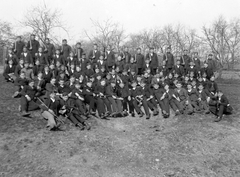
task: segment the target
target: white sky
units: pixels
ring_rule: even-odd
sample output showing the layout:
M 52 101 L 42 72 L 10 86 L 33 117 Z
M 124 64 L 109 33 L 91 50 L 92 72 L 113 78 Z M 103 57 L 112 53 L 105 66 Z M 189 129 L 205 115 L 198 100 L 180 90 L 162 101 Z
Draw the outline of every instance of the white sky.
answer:
M 228 20 L 235 17 L 240 18 L 240 0 L 45 0 L 46 5 L 60 9 L 63 15 L 63 20 L 67 23 L 70 28 L 69 35 L 70 33 L 70 42 L 74 43 L 83 37 L 83 30 L 85 29 L 91 32 L 92 26 L 90 18 L 94 20 L 99 20 L 99 21 L 111 18 L 115 22 L 122 24 L 127 33 L 132 33 L 137 32 L 143 29 L 147 29 L 170 24 L 182 24 L 188 27 L 200 29 L 203 25 L 211 22 L 216 19 L 219 15 L 223 15 Z M 44 2 L 44 0 L 1 0 L 0 20 L 11 22 L 15 28 L 16 33 L 19 35 L 24 29 L 20 28 L 18 21 L 22 19 L 27 10 L 32 6 L 40 4 Z M 67 35 L 61 33 L 60 38 L 68 38 Z

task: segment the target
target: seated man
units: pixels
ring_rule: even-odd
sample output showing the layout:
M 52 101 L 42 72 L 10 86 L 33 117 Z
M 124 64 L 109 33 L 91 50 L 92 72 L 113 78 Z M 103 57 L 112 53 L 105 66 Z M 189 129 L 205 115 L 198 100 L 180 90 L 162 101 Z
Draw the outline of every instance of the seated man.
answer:
M 37 90 L 34 86 L 34 81 L 32 80 L 30 80 L 28 84 L 29 85 L 24 86 L 24 87 L 21 92 L 21 97 L 20 104 L 21 106 L 20 111 L 22 112 L 22 116 L 27 117 L 25 116 L 30 116 L 30 113 L 27 112 L 30 111 L 35 110 L 39 108 L 39 106 L 35 101 L 35 96 L 37 92 Z
M 14 76 L 15 68 L 16 68 L 14 64 L 13 66 L 13 61 L 11 58 L 8 62 L 8 64 L 5 69 L 3 75 L 6 81 L 9 82 L 14 82 L 14 81 L 16 78 L 15 74 Z
M 50 96 L 46 99 L 45 99 L 44 103 L 41 104 L 40 107 L 42 110 L 42 116 L 48 121 L 47 126 L 46 126 L 48 130 L 64 130 L 59 126 L 61 125 L 60 123 L 56 121 L 57 116 L 59 116 L 60 102 L 60 101 L 56 99 L 56 93 L 54 92 L 52 92 L 48 95 Z
M 210 110 L 213 114 L 217 116 L 215 120 L 213 121 L 217 122 L 221 121 L 223 117 L 224 114 L 227 114 L 228 115 L 232 113 L 233 109 L 231 105 L 230 105 L 228 100 L 226 96 L 225 96 L 221 90 L 220 89 L 217 93 L 217 98 L 215 102 L 214 103 L 216 104 L 211 104 Z

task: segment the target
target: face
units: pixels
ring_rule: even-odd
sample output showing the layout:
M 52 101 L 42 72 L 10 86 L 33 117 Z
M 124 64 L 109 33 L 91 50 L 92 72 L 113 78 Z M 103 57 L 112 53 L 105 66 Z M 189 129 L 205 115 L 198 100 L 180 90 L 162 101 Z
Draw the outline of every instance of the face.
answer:
M 51 93 L 50 96 L 50 98 L 55 99 L 56 95 L 55 93 Z
M 75 80 L 75 77 L 71 77 L 70 80 L 72 82 L 76 81 Z
M 27 48 L 24 47 L 23 50 L 23 52 L 27 52 Z
M 77 70 L 79 72 L 81 69 L 78 65 L 76 68 L 76 72 Z
M 59 85 L 64 85 L 64 81 L 60 80 L 62 81 L 59 81 Z
M 52 63 L 50 66 L 51 69 L 54 69 L 55 67 Z
M 154 89 L 158 89 L 159 87 L 159 85 L 158 84 L 154 84 L 153 88 L 154 86 Z
M 42 48 L 39 48 L 38 52 L 39 50 L 40 54 L 42 52 Z
M 14 64 L 13 63 L 12 59 L 11 61 L 10 59 L 8 63 L 10 64 L 8 65 L 10 65 Z
M 34 82 L 29 82 L 29 86 L 32 87 L 34 86 Z
M 165 90 L 168 90 L 169 88 L 168 84 L 167 86 L 166 84 L 164 87 Z
M 107 49 L 109 52 L 111 48 L 108 44 Z
M 17 41 L 21 41 L 21 38 L 19 37 L 18 36 Z
M 97 50 L 97 45 L 94 45 L 94 50 Z
M 134 63 L 134 59 L 133 56 L 130 60 L 131 63 Z
M 120 83 L 119 85 L 121 89 L 122 88 L 124 87 L 124 83 Z
M 101 86 L 105 86 L 106 84 L 105 80 L 102 80 L 101 82 Z
M 184 50 L 184 55 L 187 55 L 188 51 L 186 50 Z
M 141 49 L 138 49 L 137 52 L 139 55 L 141 53 Z
M 34 40 L 35 38 L 35 36 L 33 35 L 31 35 L 31 40 Z
M 42 78 L 43 73 L 42 75 L 42 73 L 38 73 L 38 77 L 41 78 Z
M 25 68 L 28 68 L 29 66 L 28 62 L 27 64 L 26 62 L 24 65 Z
M 92 82 L 87 82 L 87 86 L 90 87 L 92 87 Z
M 51 82 L 51 84 L 55 85 L 56 81 L 56 79 L 53 79 L 49 82 Z
M 46 39 L 46 43 L 49 44 L 50 40 L 49 42 L 49 39 Z
M 181 84 L 178 84 L 175 86 L 179 89 L 182 87 Z
M 80 89 L 80 84 L 77 84 L 74 86 L 78 89 Z
M 117 86 L 116 85 L 116 84 L 112 82 L 111 85 L 113 87 Z
M 215 79 L 215 77 L 213 76 L 209 79 L 212 81 L 216 80 Z
M 62 98 L 65 102 L 66 101 L 68 100 L 68 96 L 66 95 L 67 96 L 62 96 Z
M 21 78 L 25 78 L 25 73 L 21 73 L 20 76 Z
M 118 56 L 117 60 L 120 61 L 122 60 L 121 56 Z
M 128 48 L 126 46 L 124 50 L 126 52 L 128 52 Z
M 192 86 L 191 85 L 187 85 L 187 89 L 190 90 L 192 89 Z

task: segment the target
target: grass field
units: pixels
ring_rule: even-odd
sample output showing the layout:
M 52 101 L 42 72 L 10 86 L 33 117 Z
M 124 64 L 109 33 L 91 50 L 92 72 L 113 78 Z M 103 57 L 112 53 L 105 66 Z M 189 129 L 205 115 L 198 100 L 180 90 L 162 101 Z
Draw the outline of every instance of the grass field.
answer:
M 212 115 L 204 115 L 196 114 L 192 116 L 188 116 L 170 117 L 168 120 L 161 117 L 153 117 L 149 120 L 136 117 L 118 118 L 107 120 L 92 119 L 90 120 L 93 127 L 91 131 L 80 131 L 67 122 L 67 131 L 63 132 L 50 132 L 44 129 L 46 122 L 41 117 L 39 111 L 33 113 L 33 118 L 29 120 L 19 116 L 18 111 L 19 100 L 10 98 L 14 90 L 12 85 L 4 82 L 1 76 L 0 86 L 0 176 L 5 177 L 118 177 L 209 177 L 240 177 L 240 123 L 239 119 L 240 111 L 240 82 L 221 80 L 219 86 L 226 94 L 234 108 L 234 115 L 226 116 L 220 123 L 214 123 Z

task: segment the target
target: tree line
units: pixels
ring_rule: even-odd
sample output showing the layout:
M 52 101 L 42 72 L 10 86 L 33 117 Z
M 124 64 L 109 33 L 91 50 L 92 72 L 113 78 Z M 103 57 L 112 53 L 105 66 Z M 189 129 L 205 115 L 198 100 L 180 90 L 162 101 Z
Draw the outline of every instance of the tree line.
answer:
M 128 46 L 131 52 L 135 53 L 137 47 L 141 47 L 145 55 L 148 51 L 149 47 L 154 47 L 157 54 L 161 56 L 164 54 L 167 47 L 171 45 L 173 56 L 180 56 L 186 48 L 190 53 L 194 52 L 198 52 L 201 58 L 206 59 L 209 53 L 213 53 L 216 60 L 218 60 L 222 69 L 225 65 L 229 69 L 234 69 L 234 65 L 239 62 L 240 54 L 239 48 L 240 46 L 240 18 L 235 18 L 228 20 L 222 16 L 220 16 L 210 24 L 202 26 L 200 29 L 194 29 L 188 28 L 180 24 L 176 25 L 167 25 L 150 29 L 144 29 L 136 33 L 128 34 L 122 25 L 110 19 L 101 22 L 90 19 L 93 26 L 94 32 L 90 34 L 87 30 L 83 29 L 82 43 L 85 51 L 89 51 L 93 43 L 97 43 L 103 51 L 107 45 L 111 45 L 114 51 L 121 52 L 123 46 Z M 32 32 L 22 34 L 23 41 L 28 41 L 31 33 L 35 33 L 41 43 L 44 47 L 45 39 L 49 37 L 56 46 L 61 45 L 61 39 L 55 34 L 60 31 L 68 34 L 67 24 L 63 22 L 62 17 L 63 14 L 57 9 L 51 9 L 46 4 L 34 6 L 30 10 L 29 8 L 21 21 L 19 21 L 23 28 L 28 28 Z M 0 56 L 4 57 L 3 54 L 3 47 L 11 47 L 15 39 L 14 29 L 11 24 L 0 20 Z

